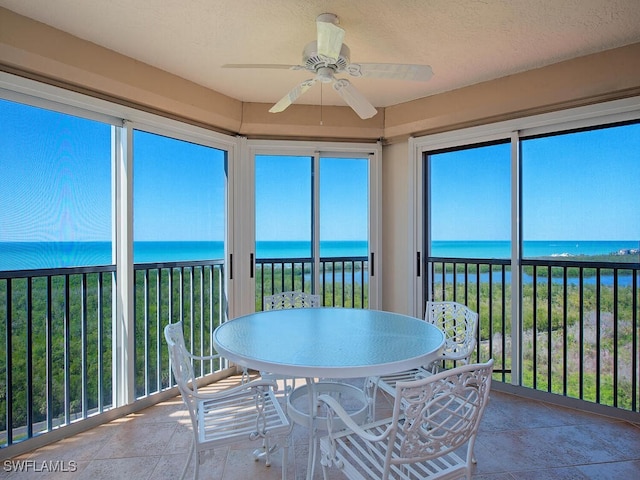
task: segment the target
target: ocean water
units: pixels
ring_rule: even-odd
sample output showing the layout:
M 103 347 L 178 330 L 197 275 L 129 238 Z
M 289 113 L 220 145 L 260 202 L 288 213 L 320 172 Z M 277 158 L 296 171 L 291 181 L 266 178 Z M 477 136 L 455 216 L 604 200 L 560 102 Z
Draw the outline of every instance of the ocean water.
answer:
M 104 265 L 111 264 L 111 242 L 0 242 L 0 271 Z M 220 259 L 224 258 L 224 246 L 222 241 L 180 241 L 176 242 L 134 242 L 134 263 L 167 262 Z M 265 241 L 256 243 L 256 258 L 307 258 L 311 256 L 311 247 L 309 242 L 292 241 L 286 242 Z M 327 241 L 320 244 L 321 256 L 326 257 L 348 256 L 368 256 L 367 241 Z
M 552 257 L 567 257 L 583 255 L 605 255 L 613 253 L 628 253 L 635 252 L 636 256 L 640 250 L 640 240 L 628 241 L 587 241 L 583 240 L 563 241 L 524 241 L 523 246 L 523 258 Z M 433 241 L 431 255 L 435 257 L 464 257 L 489 259 L 510 258 L 511 252 L 511 241 Z
M 102 265 L 111 264 L 111 244 L 107 242 L 0 242 L 0 271 Z M 220 259 L 224 257 L 223 243 L 219 241 L 205 242 L 189 242 L 135 242 L 134 247 L 134 262 L 141 263 Z M 528 258 L 551 256 L 565 257 L 579 255 L 594 255 L 621 252 L 632 253 L 639 257 L 640 241 L 532 241 L 524 243 L 524 256 Z M 510 258 L 510 241 L 433 241 L 432 256 L 483 258 Z M 311 256 L 310 242 L 288 241 L 276 242 L 256 242 L 256 258 L 306 258 Z M 327 241 L 320 244 L 320 257 L 355 256 L 367 256 L 368 252 L 366 241 Z

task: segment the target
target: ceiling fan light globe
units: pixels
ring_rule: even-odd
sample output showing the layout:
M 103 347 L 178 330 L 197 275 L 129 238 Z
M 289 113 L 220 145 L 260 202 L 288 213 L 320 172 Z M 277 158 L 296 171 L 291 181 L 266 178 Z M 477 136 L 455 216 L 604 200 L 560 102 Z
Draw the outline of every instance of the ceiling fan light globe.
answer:
M 334 77 L 334 72 L 333 68 L 329 67 L 320 67 L 317 71 L 317 80 L 318 80 L 323 83 L 329 83 L 333 81 Z

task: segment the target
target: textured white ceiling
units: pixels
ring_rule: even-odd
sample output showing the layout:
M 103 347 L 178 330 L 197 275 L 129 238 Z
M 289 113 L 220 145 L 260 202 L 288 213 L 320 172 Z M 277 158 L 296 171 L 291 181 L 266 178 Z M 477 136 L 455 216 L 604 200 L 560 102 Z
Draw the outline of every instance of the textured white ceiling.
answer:
M 430 64 L 435 76 L 427 83 L 372 79 L 349 79 L 377 107 L 384 107 L 604 50 L 640 42 L 640 0 L 258 0 L 0 0 L 0 6 L 167 71 L 242 101 L 274 103 L 298 83 L 310 77 L 307 71 L 236 69 L 222 69 L 228 63 L 300 64 L 302 48 L 316 37 L 315 20 L 318 14 L 328 12 L 338 15 L 341 27 L 346 30 L 345 43 L 351 48 L 351 62 Z M 317 84 L 296 103 L 320 104 L 339 105 L 344 103 L 330 88 Z

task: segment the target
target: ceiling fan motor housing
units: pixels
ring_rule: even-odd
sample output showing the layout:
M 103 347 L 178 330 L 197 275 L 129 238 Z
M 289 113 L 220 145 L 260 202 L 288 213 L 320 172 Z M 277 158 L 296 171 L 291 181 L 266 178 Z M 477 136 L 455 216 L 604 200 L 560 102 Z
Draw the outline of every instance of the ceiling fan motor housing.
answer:
M 335 60 L 327 58 L 317 53 L 317 42 L 313 41 L 306 45 L 303 51 L 303 64 L 307 70 L 318 73 L 320 68 L 327 67 L 333 69 L 334 73 L 343 72 L 350 63 L 350 51 L 347 45 L 343 43 L 340 51 L 339 58 Z

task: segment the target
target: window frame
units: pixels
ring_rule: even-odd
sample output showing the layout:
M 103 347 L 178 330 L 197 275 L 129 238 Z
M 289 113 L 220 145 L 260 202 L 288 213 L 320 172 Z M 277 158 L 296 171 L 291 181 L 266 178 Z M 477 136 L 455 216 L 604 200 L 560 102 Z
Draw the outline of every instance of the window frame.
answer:
M 409 177 L 415 179 L 409 185 L 407 265 L 409 269 L 406 280 L 409 297 L 410 314 L 419 316 L 425 301 L 422 288 L 423 279 L 415 256 L 425 256 L 424 246 L 429 239 L 424 237 L 424 191 L 423 181 L 424 177 L 423 156 L 429 152 L 500 141 L 508 138 L 511 143 L 511 178 L 512 272 L 518 272 L 521 242 L 520 211 L 520 156 L 519 139 L 589 128 L 602 127 L 614 124 L 640 120 L 640 95 L 591 105 L 456 130 L 430 135 L 409 138 L 408 159 L 408 169 Z M 514 313 L 514 321 L 518 319 Z
M 409 297 L 410 314 L 420 316 L 426 301 L 423 285 L 426 277 L 419 270 L 422 262 L 415 261 L 414 255 L 421 258 L 428 253 L 423 250 L 430 240 L 424 220 L 425 210 L 424 157 L 428 152 L 504 140 L 508 138 L 511 144 L 511 249 L 510 268 L 512 273 L 511 282 L 511 326 L 513 351 L 511 355 L 512 373 L 512 382 L 517 385 L 521 376 L 520 347 L 521 343 L 522 307 L 521 297 L 522 285 L 521 261 L 522 253 L 522 217 L 521 148 L 520 139 L 542 135 L 557 134 L 574 130 L 603 127 L 620 123 L 640 120 L 640 96 L 512 120 L 417 138 L 409 138 L 409 174 L 415 179 L 409 186 L 409 232 L 407 264 L 410 270 L 407 277 Z
M 314 159 L 314 171 L 318 171 L 319 157 L 369 158 L 369 255 L 375 255 L 375 275 L 369 276 L 369 309 L 379 309 L 381 304 L 382 269 L 381 244 L 382 235 L 379 217 L 381 213 L 381 143 L 353 143 L 268 140 L 245 140 L 241 163 L 246 169 L 237 179 L 245 178 L 243 182 L 236 192 L 240 197 L 236 201 L 243 204 L 243 210 L 234 212 L 235 216 L 243 219 L 244 226 L 243 235 L 237 235 L 240 240 L 236 246 L 237 250 L 248 253 L 235 261 L 234 270 L 238 267 L 241 273 L 243 285 L 240 291 L 234 291 L 233 315 L 251 314 L 255 308 L 255 279 L 250 277 L 251 267 L 251 257 L 255 258 L 255 155 L 307 156 Z M 318 209 L 318 175 L 314 179 L 314 209 Z M 315 214 L 313 230 L 319 232 L 319 219 Z M 320 246 L 315 245 L 316 252 Z
M 134 332 L 135 326 L 133 247 L 133 202 L 132 195 L 133 129 L 144 131 L 219 149 L 227 152 L 227 180 L 225 214 L 225 258 L 230 258 L 227 248 L 233 244 L 233 185 L 234 169 L 238 146 L 236 138 L 182 122 L 104 100 L 4 72 L 0 72 L 0 98 L 36 107 L 107 123 L 112 125 L 112 247 L 117 279 L 113 294 L 114 302 L 112 323 L 113 361 L 113 406 L 117 407 L 132 404 L 136 401 L 135 382 L 135 365 L 130 359 L 135 358 Z M 230 270 L 225 268 L 225 289 L 229 291 L 231 283 Z

